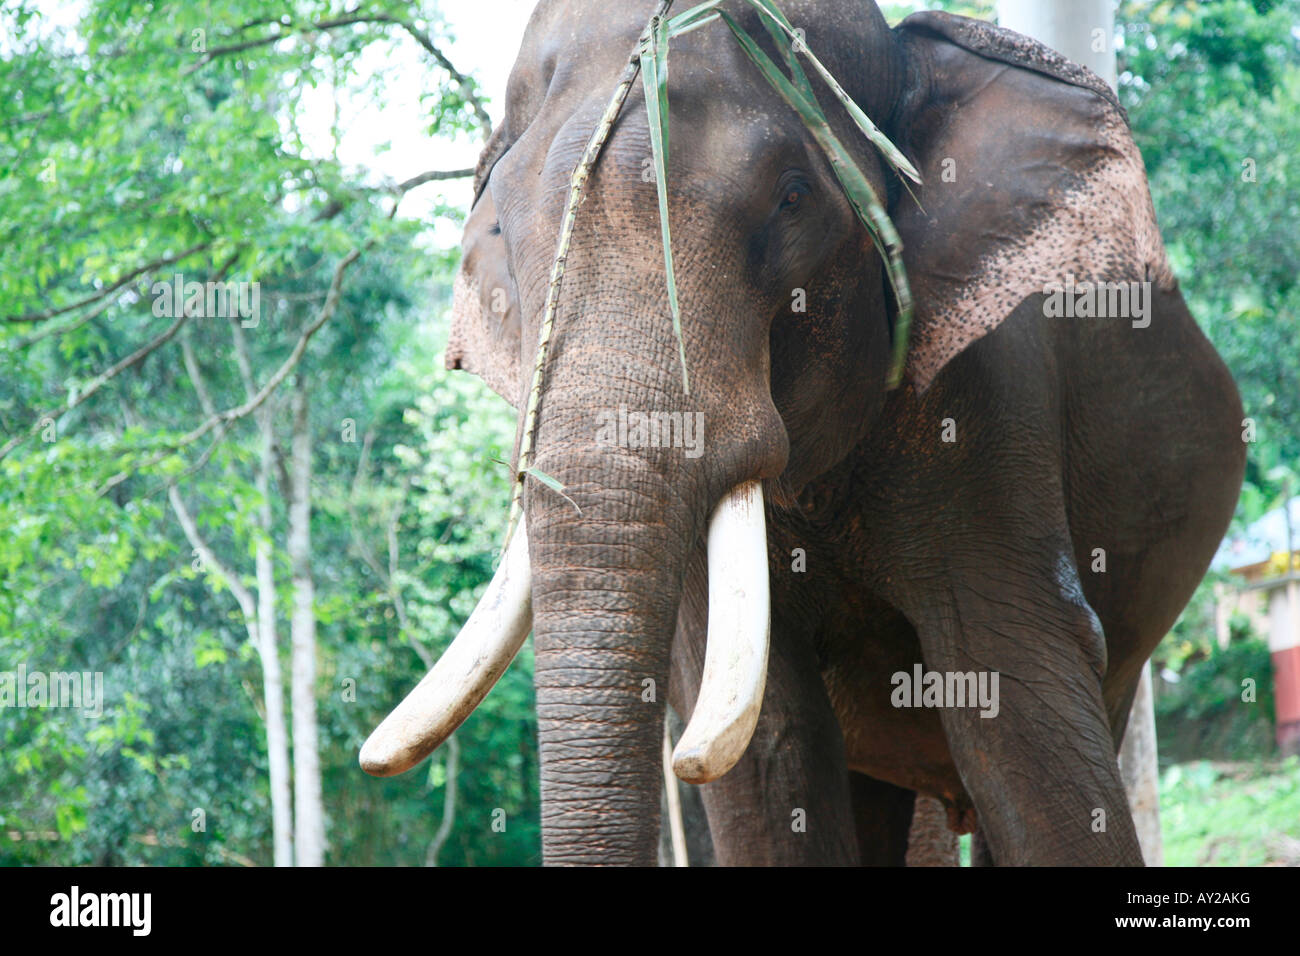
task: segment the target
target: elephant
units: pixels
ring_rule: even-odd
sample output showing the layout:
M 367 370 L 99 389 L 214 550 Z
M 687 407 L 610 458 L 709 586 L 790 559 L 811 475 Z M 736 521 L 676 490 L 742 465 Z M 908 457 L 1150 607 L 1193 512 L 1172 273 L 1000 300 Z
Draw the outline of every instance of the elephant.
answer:
M 526 473 L 522 520 L 485 599 L 440 663 L 365 743 L 360 762 L 372 774 L 400 773 L 428 754 L 484 696 L 531 628 L 535 654 L 544 863 L 654 865 L 658 841 L 665 700 L 690 721 L 674 754 L 674 770 L 700 789 L 718 865 L 901 865 L 917 799 L 940 800 L 954 832 L 979 832 L 979 856 L 997 865 L 1142 865 L 1116 759 L 1142 667 L 1200 583 L 1235 508 L 1244 469 L 1243 410 L 1233 378 L 1189 312 L 1167 258 L 1139 151 L 1117 96 L 1101 79 L 1031 39 L 980 21 L 922 11 L 891 28 L 873 1 L 782 0 L 805 45 L 921 174 L 905 183 L 821 85 L 818 98 L 897 229 L 915 309 L 909 332 L 882 258 L 804 122 L 756 70 L 724 25 L 706 25 L 672 41 L 666 185 L 688 392 L 671 315 L 647 105 L 635 84 L 586 184 L 563 264 L 563 285 L 536 409 L 534 472 Z M 544 0 L 534 10 L 510 78 L 503 115 L 480 160 L 454 297 L 446 365 L 478 375 L 520 413 L 520 442 L 571 176 L 655 4 Z M 778 63 L 783 55 L 748 2 L 725 7 Z M 907 356 L 901 382 L 891 380 L 891 356 L 901 337 Z M 677 420 L 701 426 L 679 442 Z
M 960 865 L 960 849 L 957 836 L 949 827 L 945 808 L 940 800 L 907 792 L 898 794 L 902 799 L 894 802 L 895 814 L 872 818 L 878 824 L 875 830 L 859 829 L 858 838 L 866 859 L 912 867 L 952 867 Z M 664 796 L 661 802 L 662 819 L 658 857 L 660 866 L 714 866 L 714 849 L 701 794 L 703 787 L 693 786 L 678 779 L 667 762 L 664 768 Z M 672 741 L 680 737 L 685 724 L 670 704 L 664 725 Z M 677 808 L 670 806 L 669 787 L 678 792 Z M 903 821 L 909 821 L 904 844 Z M 683 843 L 680 847 L 674 843 L 679 836 Z

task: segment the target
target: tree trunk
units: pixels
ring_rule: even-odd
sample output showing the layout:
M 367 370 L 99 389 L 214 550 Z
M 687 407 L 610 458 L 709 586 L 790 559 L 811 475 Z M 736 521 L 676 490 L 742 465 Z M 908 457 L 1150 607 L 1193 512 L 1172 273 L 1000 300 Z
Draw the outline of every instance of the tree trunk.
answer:
M 315 692 L 316 669 L 315 650 L 314 583 L 312 578 L 310 526 L 311 508 L 311 443 L 304 377 L 299 375 L 293 392 L 292 417 L 291 487 L 289 509 L 288 550 L 292 568 L 293 604 L 291 623 L 292 664 L 292 703 L 296 850 L 298 866 L 322 866 L 325 841 L 319 760 Z
M 274 866 L 293 866 L 293 842 L 289 745 L 284 704 L 283 678 L 278 649 L 275 582 L 269 542 L 273 539 L 273 514 L 270 502 L 270 474 L 278 460 L 272 428 L 272 411 L 266 406 L 257 415 L 263 438 L 262 461 L 256 484 L 264 500 L 259 515 L 259 527 L 265 539 L 256 546 L 257 601 L 231 573 L 215 561 L 214 570 L 222 576 L 240 604 L 250 641 L 257 651 L 262 671 L 271 810 Z M 218 413 L 205 383 L 192 346 L 192 334 L 188 326 L 181 331 L 182 358 L 204 413 L 210 417 Z M 256 394 L 247 348 L 238 319 L 232 321 L 236 360 L 248 399 Z M 176 487 L 169 490 L 172 504 L 193 547 L 207 551 L 209 559 L 216 561 L 188 513 Z
M 1154 719 L 1151 668 L 1149 663 L 1143 667 L 1141 680 L 1132 706 L 1126 734 L 1119 756 L 1120 767 L 1144 860 L 1148 866 L 1163 866 L 1162 836 L 1160 827 L 1156 731 Z
M 270 542 L 273 537 L 273 517 L 270 494 L 274 452 L 271 416 L 269 412 L 261 416 L 263 444 L 261 464 L 256 484 L 264 500 L 258 515 L 262 537 L 256 545 L 255 557 L 258 599 L 258 649 L 263 672 L 269 771 L 273 826 L 274 864 L 278 866 L 293 866 L 293 824 L 289 750 L 284 703 L 284 688 L 279 656 L 274 567 Z
M 459 744 L 454 732 L 447 740 L 444 746 L 445 758 L 445 778 L 444 801 L 442 818 L 438 828 L 426 851 L 425 866 L 437 868 L 439 856 L 449 836 L 454 825 L 457 797 L 457 776 L 459 768 Z
M 205 570 L 222 580 L 234 596 L 239 605 L 249 639 L 258 652 L 263 674 L 265 718 L 271 787 L 272 815 L 275 866 L 291 866 L 293 861 L 289 796 L 287 736 L 283 708 L 283 683 L 273 636 L 269 655 L 256 599 L 233 572 L 223 564 L 203 539 L 176 486 L 168 487 L 169 500 L 187 538 L 200 557 Z

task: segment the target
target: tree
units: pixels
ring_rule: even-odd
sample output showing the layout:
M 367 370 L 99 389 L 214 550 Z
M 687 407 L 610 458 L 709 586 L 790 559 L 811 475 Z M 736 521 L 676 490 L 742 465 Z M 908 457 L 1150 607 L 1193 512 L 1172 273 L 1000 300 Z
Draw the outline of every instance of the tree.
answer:
M 462 732 L 470 769 L 447 768 L 461 793 L 525 818 L 502 840 L 485 827 L 463 833 L 425 807 L 428 790 L 456 789 L 431 778 L 380 784 L 357 780 L 356 749 L 377 712 L 422 670 L 412 644 L 426 657 L 451 635 L 488 573 L 498 528 L 480 532 L 481 508 L 444 521 L 431 516 L 451 509 L 443 488 L 410 481 L 396 452 L 425 444 L 419 417 L 406 418 L 429 383 L 438 327 L 423 315 L 431 298 L 445 305 L 455 256 L 429 250 L 429 226 L 395 217 L 402 197 L 470 170 L 431 170 L 402 183 L 384 182 L 307 149 L 300 98 L 312 85 L 377 98 L 384 78 L 362 72 L 362 50 L 403 46 L 427 61 L 426 122 L 432 135 L 484 134 L 488 116 L 472 82 L 444 55 L 434 10 L 379 1 L 363 9 L 301 0 L 269 20 L 260 5 L 234 0 L 194 10 L 118 0 L 89 3 L 72 34 L 52 26 L 35 3 L 8 4 L 0 14 L 0 75 L 16 95 L 0 106 L 0 230 L 8 266 L 0 277 L 0 497 L 0 520 L 15 531 L 0 541 L 0 659 L 105 673 L 105 716 L 97 723 L 76 713 L 25 711 L 0 726 L 7 759 L 0 771 L 0 858 L 39 862 L 290 862 L 293 850 L 292 784 L 298 791 L 299 862 L 319 862 L 336 852 L 357 862 L 421 862 L 436 837 L 447 861 L 527 859 L 528 815 L 536 813 L 526 748 L 506 779 L 490 779 L 485 747 L 508 755 L 528 721 L 485 728 L 495 715 L 518 710 L 518 692 Z M 368 497 L 407 499 L 390 524 L 390 580 L 378 581 L 353 545 L 372 531 L 369 499 L 357 503 L 361 526 L 341 521 L 337 492 L 364 471 Z M 483 449 L 498 412 L 449 403 L 466 447 Z M 291 624 L 295 681 L 292 741 L 281 679 L 280 619 Z M 324 843 L 325 820 L 346 819 L 357 805 L 392 829 L 356 824 Z M 368 457 L 335 426 L 340 411 L 373 437 Z M 184 293 L 188 282 L 217 283 L 218 308 Z M 412 613 L 409 631 L 383 612 L 395 599 Z M 426 542 L 465 541 L 464 554 L 428 553 Z M 456 219 L 460 210 L 436 203 L 433 215 Z M 405 834 L 418 839 L 418 853 L 403 852 Z

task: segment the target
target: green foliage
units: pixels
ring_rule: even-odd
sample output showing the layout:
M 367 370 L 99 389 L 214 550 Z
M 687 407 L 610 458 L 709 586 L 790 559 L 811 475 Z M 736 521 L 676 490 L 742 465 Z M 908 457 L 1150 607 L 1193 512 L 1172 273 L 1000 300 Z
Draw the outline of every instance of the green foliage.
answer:
M 995 9 L 996 5 L 995 0 L 930 0 L 914 0 L 907 2 L 880 0 L 879 5 L 884 15 L 891 24 L 895 24 L 913 13 L 927 9 L 938 10 L 957 15 L 992 21 L 996 20 Z
M 312 27 L 349 18 L 342 3 L 303 0 L 266 7 L 248 0 L 192 5 L 92 0 L 71 29 L 52 24 L 45 4 L 14 2 L 0 10 L 0 127 L 0 527 L 0 668 L 103 673 L 103 717 L 65 708 L 0 710 L 0 863 L 250 865 L 271 862 L 270 821 L 261 665 L 228 582 L 199 559 L 170 510 L 166 489 L 174 481 L 209 548 L 250 588 L 257 543 L 273 544 L 283 645 L 292 593 L 283 543 L 285 488 L 271 481 L 272 537 L 259 526 L 261 438 L 254 415 L 209 429 L 200 441 L 181 440 L 208 416 L 181 354 L 185 343 L 215 409 L 234 409 L 283 365 L 321 309 L 340 262 L 354 249 L 360 255 L 344 277 L 336 309 L 307 345 L 294 372 L 310 382 L 321 752 L 330 862 L 422 865 L 443 808 L 443 758 L 397 780 L 376 781 L 361 775 L 355 758 L 364 736 L 425 672 L 413 643 L 436 657 L 456 632 L 486 582 L 502 528 L 514 415 L 475 380 L 439 370 L 455 251 L 431 250 L 433 223 L 393 217 L 392 187 L 309 146 L 307 91 L 344 90 L 353 102 L 382 103 L 390 67 L 383 51 L 416 44 L 397 18 L 439 41 L 437 13 L 426 5 L 373 0 L 353 23 Z M 536 863 L 538 805 L 530 658 L 523 656 L 460 734 L 459 810 L 440 863 Z M 155 281 L 187 280 L 259 281 L 261 318 L 243 330 L 247 367 L 237 359 L 238 322 L 198 317 L 132 364 L 121 363 L 174 322 L 154 313 Z M 467 89 L 432 60 L 423 77 L 424 125 L 442 136 L 480 129 Z M 265 404 L 278 445 L 288 447 L 286 402 L 277 392 Z M 432 215 L 458 222 L 463 210 L 434 202 Z M 507 812 L 506 832 L 494 832 L 487 817 L 498 806 Z
M 1168 763 L 1198 758 L 1239 759 L 1272 754 L 1274 746 L 1274 697 L 1271 661 L 1267 644 L 1257 638 L 1232 643 L 1221 651 L 1215 645 L 1211 654 L 1185 667 L 1177 684 L 1162 683 L 1155 704 L 1157 732 L 1162 760 Z
M 674 331 L 678 343 L 684 393 L 689 394 L 689 374 L 685 354 L 681 323 L 681 315 L 674 269 L 667 195 L 668 183 L 667 173 L 669 137 L 668 62 L 670 29 L 674 21 L 656 17 L 647 30 L 649 43 L 640 50 L 640 63 L 652 150 L 665 265 L 665 278 L 668 291 Z
M 1233 529 L 1239 530 L 1282 502 L 1286 466 L 1300 460 L 1300 351 L 1295 346 L 1300 328 L 1300 251 L 1290 235 L 1300 204 L 1300 44 L 1294 29 L 1300 21 L 1300 3 L 1290 0 L 1262 3 L 1231 0 L 1209 3 L 1175 0 L 1124 0 L 1118 14 L 1120 90 L 1148 168 L 1154 201 L 1172 261 L 1191 310 L 1231 369 L 1241 391 L 1246 414 L 1256 425 L 1258 440 L 1249 446 L 1246 481 Z M 1204 654 L 1213 646 L 1213 581 L 1208 579 L 1166 643 L 1170 657 L 1185 658 L 1193 648 Z
M 1228 363 L 1242 392 L 1247 415 L 1258 422 L 1259 442 L 1251 447 L 1242 521 L 1254 520 L 1275 499 L 1278 488 L 1266 475 L 1278 464 L 1300 462 L 1300 350 L 1295 349 L 1300 311 L 1300 250 L 1290 235 L 1300 202 L 1300 40 L 1293 31 L 1300 19 L 1300 4 L 1292 0 L 1264 3 L 1228 0 L 1213 3 L 1167 0 L 1126 0 L 1119 13 L 1121 94 L 1148 167 L 1154 200 L 1173 263 L 1193 312 Z

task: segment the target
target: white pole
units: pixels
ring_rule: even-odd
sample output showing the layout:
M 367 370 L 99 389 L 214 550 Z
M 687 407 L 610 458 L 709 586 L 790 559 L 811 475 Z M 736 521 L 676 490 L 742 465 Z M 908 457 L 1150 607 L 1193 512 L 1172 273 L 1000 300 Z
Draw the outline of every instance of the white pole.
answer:
M 1114 0 L 998 0 L 997 8 L 1000 25 L 1038 39 L 1070 59 L 1091 69 L 1114 87 L 1116 82 L 1114 35 Z

